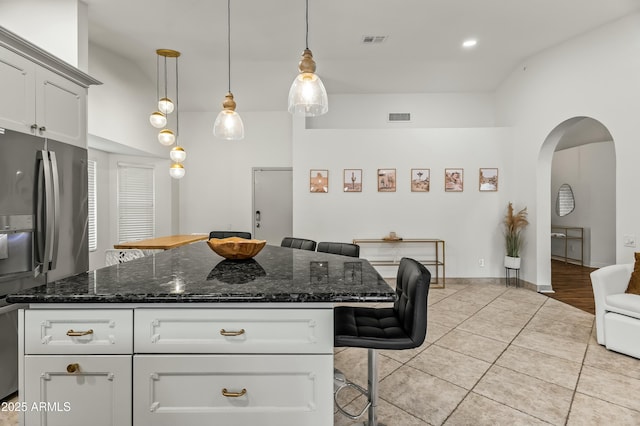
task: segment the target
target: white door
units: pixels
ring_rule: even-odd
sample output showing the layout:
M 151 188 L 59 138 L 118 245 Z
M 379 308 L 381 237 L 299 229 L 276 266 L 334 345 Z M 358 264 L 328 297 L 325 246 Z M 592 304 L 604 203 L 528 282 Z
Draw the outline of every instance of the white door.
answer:
M 268 244 L 279 245 L 284 237 L 292 235 L 292 190 L 292 168 L 253 168 L 253 234 L 256 239 L 266 240 Z

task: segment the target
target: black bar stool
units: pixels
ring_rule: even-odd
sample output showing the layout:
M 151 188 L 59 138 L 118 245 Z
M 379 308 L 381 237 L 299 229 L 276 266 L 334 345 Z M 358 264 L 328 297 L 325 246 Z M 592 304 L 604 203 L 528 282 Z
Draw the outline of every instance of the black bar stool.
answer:
M 250 232 L 238 231 L 211 231 L 209 235 L 209 239 L 213 238 L 224 239 L 222 238 L 237 237 L 247 239 L 251 239 L 252 236 Z
M 360 247 L 359 245 L 349 243 L 333 242 L 319 242 L 317 246 L 317 251 L 322 252 L 347 256 L 355 257 L 359 257 Z
M 378 426 L 376 411 L 378 394 L 377 349 L 390 350 L 411 349 L 419 346 L 425 341 L 427 322 L 427 300 L 431 275 L 424 265 L 410 258 L 402 258 L 397 272 L 396 293 L 397 298 L 393 307 L 379 308 L 340 306 L 334 308 L 334 347 L 359 347 L 368 349 L 368 383 L 367 390 L 345 379 L 341 372 L 335 371 L 334 398 L 338 409 L 341 413 L 354 420 L 360 418 L 368 409 L 368 421 L 365 425 Z M 346 387 L 354 388 L 367 397 L 368 403 L 361 412 L 355 415 L 346 411 L 337 401 L 339 392 Z
M 285 247 L 306 250 L 311 251 L 315 251 L 316 247 L 316 241 L 301 238 L 289 237 L 284 237 L 281 243 L 281 247 Z

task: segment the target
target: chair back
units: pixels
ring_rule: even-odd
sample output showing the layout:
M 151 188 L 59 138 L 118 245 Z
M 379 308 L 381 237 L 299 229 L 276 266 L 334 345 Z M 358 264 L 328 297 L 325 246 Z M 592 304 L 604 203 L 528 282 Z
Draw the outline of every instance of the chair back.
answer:
M 284 237 L 281 243 L 281 247 L 286 247 L 305 250 L 311 251 L 315 251 L 316 247 L 316 242 L 312 240 L 299 238 L 289 237 Z
M 333 242 L 319 242 L 317 246 L 317 251 L 322 252 L 340 255 L 355 257 L 359 257 L 359 253 L 360 249 L 359 245 L 347 243 Z
M 237 237 L 247 239 L 251 239 L 253 235 L 249 232 L 237 231 L 211 231 L 209 235 L 209 239 L 214 238 L 220 239 L 232 237 Z
M 416 347 L 420 346 L 424 341 L 426 336 L 427 322 L 427 301 L 430 285 L 431 274 L 426 267 L 416 260 L 405 257 L 401 259 L 397 274 L 396 287 L 397 300 L 394 304 L 394 311 L 403 328 Z
M 108 266 L 114 265 L 127 262 L 139 258 L 146 256 L 143 251 L 139 249 L 107 249 L 105 252 L 105 265 Z

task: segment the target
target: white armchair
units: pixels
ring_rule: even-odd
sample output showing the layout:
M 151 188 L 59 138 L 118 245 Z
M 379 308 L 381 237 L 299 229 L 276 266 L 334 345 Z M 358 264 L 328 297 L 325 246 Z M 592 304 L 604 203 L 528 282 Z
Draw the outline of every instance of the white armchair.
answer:
M 640 359 L 640 295 L 630 294 L 625 293 L 634 265 L 630 264 L 606 266 L 590 273 L 595 302 L 595 311 L 597 342 L 611 350 L 635 357 Z

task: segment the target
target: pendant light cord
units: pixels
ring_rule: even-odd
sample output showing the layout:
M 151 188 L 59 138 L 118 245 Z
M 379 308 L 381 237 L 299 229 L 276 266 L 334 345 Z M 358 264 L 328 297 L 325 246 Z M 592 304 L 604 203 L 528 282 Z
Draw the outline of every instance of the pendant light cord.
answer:
M 167 98 L 167 58 L 168 57 L 164 56 L 164 97 Z
M 230 63 L 231 63 L 230 59 L 231 55 L 230 51 L 231 51 L 230 29 L 230 0 L 228 0 L 228 11 L 227 15 L 228 32 L 227 36 L 228 40 L 228 91 L 230 94 L 231 90 L 231 67 Z
M 176 113 L 176 146 L 178 146 L 178 138 L 180 133 L 179 130 L 179 90 L 178 86 L 179 82 L 178 69 L 178 57 L 176 57 L 175 60 L 175 64 L 176 86 L 176 101 L 175 105 Z
M 306 0 L 306 17 L 305 15 L 306 25 L 305 44 L 306 49 L 308 49 L 308 44 L 309 25 L 309 8 L 308 4 L 309 4 L 308 0 Z
M 159 67 L 160 67 L 159 60 L 160 55 L 157 54 L 156 59 L 156 100 L 159 100 L 160 98 L 160 89 L 159 72 L 160 74 Z

